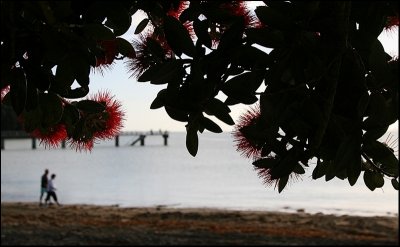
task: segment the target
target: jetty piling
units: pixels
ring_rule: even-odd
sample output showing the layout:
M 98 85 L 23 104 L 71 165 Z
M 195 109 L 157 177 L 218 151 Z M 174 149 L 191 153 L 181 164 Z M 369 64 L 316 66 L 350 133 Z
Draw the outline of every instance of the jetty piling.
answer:
M 148 136 L 160 136 L 163 138 L 163 142 L 164 146 L 168 146 L 168 141 L 169 133 L 166 131 L 152 131 L 152 130 L 148 132 L 128 131 L 121 132 L 115 136 L 115 147 L 119 147 L 119 140 L 120 136 L 138 136 L 130 143 L 130 147 L 134 145 L 138 142 L 140 142 L 140 146 L 145 146 L 145 138 Z M 1 131 L 1 149 L 4 150 L 5 148 L 5 140 L 10 139 L 32 139 L 32 146 L 31 144 L 32 149 L 37 149 L 37 140 L 29 134 L 24 131 Z M 63 140 L 61 144 L 61 148 L 65 149 L 66 145 L 66 140 Z

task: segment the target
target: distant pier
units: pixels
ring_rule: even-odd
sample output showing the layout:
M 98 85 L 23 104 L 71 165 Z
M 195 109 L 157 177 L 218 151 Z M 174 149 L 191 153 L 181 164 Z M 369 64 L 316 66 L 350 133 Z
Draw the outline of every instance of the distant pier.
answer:
M 116 136 L 115 141 L 115 146 L 118 147 L 119 145 L 119 136 L 134 136 L 138 137 L 134 139 L 130 144 L 130 146 L 132 146 L 139 142 L 140 142 L 140 145 L 143 146 L 145 145 L 145 138 L 148 136 L 160 136 L 163 138 L 164 142 L 164 146 L 166 146 L 168 145 L 168 141 L 169 133 L 166 131 L 162 131 L 160 130 L 158 131 L 141 132 L 135 131 L 128 131 L 122 132 L 118 135 Z
M 135 138 L 130 142 L 130 146 L 134 146 L 136 143 L 140 143 L 140 146 L 145 146 L 145 138 L 148 136 L 160 136 L 163 138 L 163 142 L 164 146 L 168 146 L 168 139 L 169 135 L 168 131 L 151 131 L 146 132 L 136 131 L 127 131 L 121 132 L 115 136 L 115 146 L 119 148 L 119 136 L 132 136 Z M 29 134 L 24 131 L 1 131 L 1 149 L 4 150 L 5 148 L 5 139 L 32 139 L 32 146 L 31 144 L 32 149 L 36 149 L 37 144 L 37 138 L 33 137 Z M 65 139 L 62 143 L 61 147 L 64 148 L 66 147 Z

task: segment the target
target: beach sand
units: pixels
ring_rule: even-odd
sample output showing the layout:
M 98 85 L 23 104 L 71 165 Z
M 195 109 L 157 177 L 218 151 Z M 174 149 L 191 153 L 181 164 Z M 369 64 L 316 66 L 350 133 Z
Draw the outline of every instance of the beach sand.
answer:
M 289 213 L 258 211 L 238 211 L 203 208 L 178 209 L 159 206 L 150 208 L 128 208 L 115 206 L 71 205 L 40 207 L 35 203 L 3 203 L 1 205 L 1 245 L 397 245 L 399 241 L 399 226 L 398 215 L 390 217 L 386 216 L 363 217 L 359 216 L 339 216 L 319 214 L 309 214 L 305 212 Z

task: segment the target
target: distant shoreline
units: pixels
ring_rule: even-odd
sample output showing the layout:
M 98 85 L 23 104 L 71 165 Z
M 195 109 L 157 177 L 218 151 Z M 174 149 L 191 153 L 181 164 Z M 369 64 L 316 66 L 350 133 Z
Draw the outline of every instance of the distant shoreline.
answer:
M 398 216 L 340 216 L 320 214 L 311 214 L 304 212 L 293 213 L 262 211 L 229 210 L 208 208 L 170 208 L 165 206 L 136 208 L 132 207 L 104 206 L 72 204 L 72 205 L 41 207 L 36 203 L 21 203 L 1 202 L 1 239 L 2 245 L 99 245 L 116 245 L 120 244 L 143 245 L 162 245 L 166 244 L 179 245 L 246 245 L 250 244 L 275 245 L 393 245 L 399 244 L 398 221 Z

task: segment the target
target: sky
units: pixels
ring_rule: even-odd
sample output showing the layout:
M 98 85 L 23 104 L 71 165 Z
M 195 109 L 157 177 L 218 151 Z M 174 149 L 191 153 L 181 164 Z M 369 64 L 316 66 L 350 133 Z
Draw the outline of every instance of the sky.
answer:
M 92 70 L 90 77 L 90 95 L 102 91 L 108 91 L 120 102 L 125 113 L 125 118 L 123 131 L 156 131 L 160 130 L 165 131 L 185 131 L 185 122 L 175 121 L 169 117 L 163 108 L 151 110 L 150 105 L 156 97 L 158 92 L 166 87 L 166 85 L 154 85 L 147 82 L 137 82 L 135 77 L 129 72 L 123 60 L 119 60 L 113 65 L 111 70 L 105 70 L 102 74 Z M 388 54 L 398 56 L 398 27 L 389 31 L 383 31 L 379 38 Z M 136 27 L 140 21 L 145 17 L 140 13 L 135 14 L 130 28 L 122 37 L 131 42 L 138 36 L 133 34 Z M 236 105 L 230 107 L 231 111 L 230 115 L 236 123 L 240 116 L 249 109 L 249 105 Z M 211 116 L 206 116 L 214 121 L 221 127 L 223 131 L 231 132 L 234 127 L 226 124 Z M 398 121 L 390 126 L 388 130 L 393 130 L 398 129 Z M 227 97 L 220 93 L 217 97 L 223 100 Z

